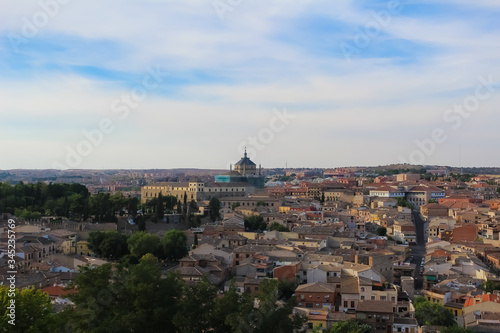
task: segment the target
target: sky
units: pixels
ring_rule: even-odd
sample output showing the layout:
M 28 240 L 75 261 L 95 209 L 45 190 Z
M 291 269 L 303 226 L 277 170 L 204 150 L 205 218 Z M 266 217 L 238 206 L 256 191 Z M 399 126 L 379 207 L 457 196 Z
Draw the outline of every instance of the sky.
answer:
M 397 1 L 301 0 L 195 0 L 91 1 L 61 0 L 15 1 L 0 0 L 0 169 L 89 169 L 200 168 L 227 169 L 242 157 L 245 149 L 254 162 L 264 167 L 314 167 L 367 166 L 397 163 L 462 166 L 500 166 L 499 142 L 500 106 L 500 2 L 496 0 L 419 0 Z

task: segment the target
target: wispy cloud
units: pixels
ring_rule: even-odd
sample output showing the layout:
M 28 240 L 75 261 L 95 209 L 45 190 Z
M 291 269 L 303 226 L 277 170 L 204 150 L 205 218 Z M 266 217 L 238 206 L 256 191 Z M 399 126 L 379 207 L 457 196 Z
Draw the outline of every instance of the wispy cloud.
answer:
M 31 38 L 14 50 L 12 36 L 22 36 L 24 24 L 42 9 L 37 3 L 5 2 L 0 15 L 0 152 L 6 156 L 26 155 L 35 157 L 3 159 L 0 168 L 47 168 L 64 152 L 65 144 L 75 144 L 82 130 L 91 128 L 101 118 L 112 114 L 109 104 L 141 82 L 146 66 L 159 66 L 170 74 L 111 136 L 84 161 L 80 167 L 172 167 L 191 166 L 225 168 L 225 163 L 238 157 L 236 143 L 265 126 L 273 109 L 285 106 L 298 118 L 257 157 L 264 166 L 279 166 L 285 161 L 297 166 L 327 166 L 397 162 L 397 156 L 441 122 L 443 112 L 474 88 L 479 76 L 491 75 L 500 82 L 499 5 L 498 1 L 401 1 L 401 9 L 348 64 L 338 44 L 351 42 L 379 12 L 387 9 L 388 1 L 357 2 L 353 1 L 243 1 L 221 21 L 210 1 L 121 1 L 69 1 Z M 468 121 L 462 133 L 453 133 L 439 153 L 429 157 L 428 163 L 454 164 L 458 139 L 462 136 L 463 152 L 474 150 L 474 156 L 461 158 L 469 165 L 499 165 L 500 159 L 491 154 L 491 140 L 499 140 L 498 133 L 485 131 L 500 120 L 494 95 Z

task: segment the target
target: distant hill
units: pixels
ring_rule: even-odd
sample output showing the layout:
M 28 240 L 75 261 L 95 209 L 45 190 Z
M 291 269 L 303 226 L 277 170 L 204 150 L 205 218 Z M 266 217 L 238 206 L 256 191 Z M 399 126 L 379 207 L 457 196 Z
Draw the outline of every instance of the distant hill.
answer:
M 477 174 L 496 175 L 500 175 L 500 167 L 455 167 L 449 166 L 427 165 L 420 165 L 398 164 L 393 164 L 389 165 L 385 165 L 365 167 L 361 166 L 357 167 L 346 167 L 345 169 L 355 172 L 374 173 L 390 173 L 398 171 L 407 172 L 424 173 L 424 170 L 446 170 L 450 173 L 460 173 Z

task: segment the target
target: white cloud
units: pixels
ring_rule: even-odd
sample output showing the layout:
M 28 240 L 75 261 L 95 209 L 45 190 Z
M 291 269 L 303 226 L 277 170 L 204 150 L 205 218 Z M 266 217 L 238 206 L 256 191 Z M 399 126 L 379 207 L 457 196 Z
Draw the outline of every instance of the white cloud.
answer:
M 104 116 L 116 120 L 116 130 L 81 163 L 81 167 L 227 167 L 228 161 L 239 158 L 238 147 L 249 135 L 255 135 L 268 124 L 273 108 L 287 108 L 298 118 L 259 153 L 257 161 L 266 166 L 282 165 L 284 159 L 298 166 L 398 163 L 396 153 L 407 151 L 413 142 L 441 124 L 444 111 L 474 91 L 478 76 L 493 75 L 497 82 L 500 78 L 498 35 L 499 26 L 484 30 L 479 17 L 451 17 L 443 13 L 442 21 L 405 10 L 391 21 L 351 63 L 347 63 L 338 46 L 343 41 L 352 43 L 357 31 L 373 18 L 371 11 L 352 1 L 243 1 L 221 22 L 210 1 L 195 1 L 149 1 L 69 2 L 24 46 L 22 54 L 15 54 L 7 42 L 0 45 L 4 55 L 0 60 L 0 65 L 11 75 L 0 79 L 0 114 L 7 120 L 0 129 L 9 136 L 15 133 L 26 138 L 18 146 L 35 158 L 3 162 L 0 167 L 50 167 L 52 162 L 64 159 L 65 145 L 76 145 L 82 138 L 81 130 L 93 129 Z M 172 74 L 122 122 L 109 110 L 112 102 L 141 80 L 147 66 L 158 66 Z M 24 16 L 30 18 L 41 8 L 33 3 L 6 2 L 0 16 L 0 34 L 21 33 Z M 494 104 L 484 103 L 484 112 L 468 125 L 471 145 L 482 146 L 484 130 L 477 122 L 487 113 L 491 124 L 499 120 Z M 75 71 L 74 66 L 88 66 L 118 72 L 118 78 Z M 445 149 L 450 145 L 428 160 L 451 164 L 455 157 Z M 35 121 L 61 125 L 59 130 L 33 130 Z M 499 7 L 494 1 L 475 1 L 476 10 L 491 10 Z M 485 150 L 474 160 L 476 164 L 496 162 Z M 17 154 L 14 147 L 2 144 L 2 152 L 8 155 Z M 489 133 L 488 140 L 495 138 L 496 133 Z M 39 143 L 31 144 L 35 134 Z M 11 74 L 22 71 L 24 76 Z M 459 5 L 470 6 L 464 0 Z

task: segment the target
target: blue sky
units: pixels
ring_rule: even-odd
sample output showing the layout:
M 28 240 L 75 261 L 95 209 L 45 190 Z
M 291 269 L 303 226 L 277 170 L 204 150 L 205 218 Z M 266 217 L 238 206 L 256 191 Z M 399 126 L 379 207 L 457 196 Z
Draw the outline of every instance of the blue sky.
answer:
M 0 22 L 0 168 L 164 168 L 191 167 L 224 169 L 239 159 L 246 145 L 255 162 L 267 167 L 328 167 L 398 163 L 405 160 L 429 164 L 476 166 L 500 166 L 499 142 L 500 60 L 500 4 L 497 0 L 328 1 L 324 0 L 228 1 L 195 0 L 187 1 L 95 1 L 44 0 L 26 3 L 3 1 Z M 471 112 L 447 111 L 455 106 L 474 102 Z M 436 141 L 431 133 L 440 128 L 445 139 Z M 290 114 L 289 119 L 280 124 L 277 112 Z M 108 126 L 106 134 L 99 125 L 104 121 Z M 126 97 L 138 98 L 126 104 Z M 482 81 L 493 81 L 486 88 Z M 156 82 L 150 71 L 157 72 Z

